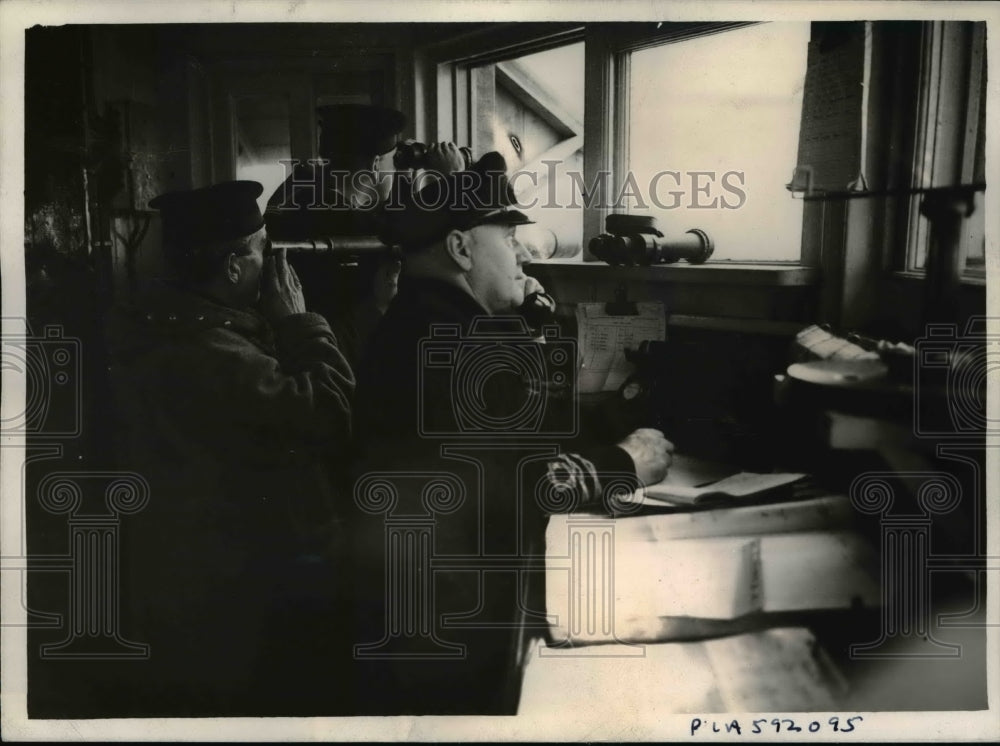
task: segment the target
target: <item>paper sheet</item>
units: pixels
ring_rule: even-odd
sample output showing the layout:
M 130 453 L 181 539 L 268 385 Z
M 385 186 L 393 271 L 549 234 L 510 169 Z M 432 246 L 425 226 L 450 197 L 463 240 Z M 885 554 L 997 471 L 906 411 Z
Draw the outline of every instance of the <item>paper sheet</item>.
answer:
M 828 711 L 836 708 L 839 690 L 835 683 L 836 679 L 816 653 L 816 638 L 805 628 L 780 628 L 706 641 L 703 647 L 718 685 L 719 693 L 727 712 L 763 711 Z
M 546 586 L 546 610 L 552 620 L 552 639 L 588 643 L 604 642 L 612 639 L 633 640 L 655 639 L 663 618 L 688 617 L 712 620 L 731 620 L 763 609 L 764 593 L 760 539 L 756 537 L 717 537 L 660 542 L 612 540 L 608 537 L 600 548 L 593 544 L 581 545 L 593 529 L 577 527 L 573 538 L 548 548 L 547 553 L 566 551 L 565 558 L 549 557 Z M 600 569 L 595 573 L 582 570 L 592 566 Z
M 650 541 L 662 542 L 673 539 L 718 536 L 739 536 L 788 533 L 807 531 L 848 529 L 853 525 L 855 513 L 847 495 L 829 495 L 802 501 L 720 508 L 714 510 L 657 513 L 629 519 L 636 522 L 643 521 L 646 532 L 652 537 Z
M 579 392 L 586 393 L 617 390 L 632 371 L 632 365 L 625 359 L 624 348 L 636 349 L 643 340 L 664 341 L 666 326 L 663 303 L 657 302 L 637 303 L 637 315 L 617 316 L 607 314 L 605 303 L 579 303 L 576 310 L 580 359 L 580 367 L 577 383 Z
M 704 499 L 717 497 L 742 498 L 759 494 L 802 479 L 807 475 L 798 473 L 764 473 L 736 472 L 726 465 L 701 460 L 681 454 L 675 454 L 667 475 L 662 481 L 639 490 L 638 501 L 646 503 L 646 498 L 686 505 L 697 504 Z
M 851 528 L 843 528 L 850 506 L 842 497 L 840 527 L 819 527 L 831 505 L 803 505 L 800 511 L 745 511 L 713 532 L 707 511 L 687 532 L 675 516 L 645 516 L 613 520 L 576 516 L 553 516 L 546 531 L 546 611 L 550 615 L 552 639 L 584 645 L 608 642 L 647 642 L 683 639 L 697 629 L 698 634 L 731 634 L 736 627 L 722 624 L 755 612 L 776 613 L 878 607 L 882 603 L 877 549 Z M 772 532 L 746 535 L 749 528 Z
M 667 713 L 772 712 L 831 711 L 837 708 L 842 690 L 823 656 L 817 654 L 816 637 L 805 627 L 786 627 L 732 635 L 703 641 L 639 646 L 613 643 L 562 652 L 539 641 L 526 667 L 519 717 L 548 717 L 564 713 L 569 717 L 598 702 L 605 703 L 610 718 L 615 718 L 627 738 L 641 722 Z M 711 734 L 711 725 L 706 722 L 697 736 Z M 752 732 L 747 721 L 743 735 Z M 726 723 L 734 718 L 718 718 Z
M 794 482 L 803 479 L 806 475 L 798 473 L 773 473 L 763 474 L 742 472 L 702 487 L 689 487 L 667 483 L 661 483 L 644 488 L 646 497 L 684 504 L 698 504 L 707 499 L 743 498 L 760 494 Z
M 828 39 L 815 39 L 809 43 L 807 76 L 804 85 L 802 122 L 800 127 L 797 173 L 806 168 L 812 171 L 812 190 L 844 191 L 863 175 L 861 158 L 864 117 L 863 103 L 866 44 L 866 28 L 863 23 L 844 24 L 838 31 L 828 31 Z M 804 189 L 806 184 L 798 184 L 799 189 Z

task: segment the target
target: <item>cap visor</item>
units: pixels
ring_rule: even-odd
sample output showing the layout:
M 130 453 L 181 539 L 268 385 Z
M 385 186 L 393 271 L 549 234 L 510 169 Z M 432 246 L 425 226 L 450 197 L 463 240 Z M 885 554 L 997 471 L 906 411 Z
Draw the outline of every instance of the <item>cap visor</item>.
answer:
M 516 210 L 504 210 L 496 213 L 488 215 L 481 219 L 476 221 L 473 226 L 478 225 L 519 225 L 534 224 L 535 221 L 531 220 L 528 216 L 521 212 Z

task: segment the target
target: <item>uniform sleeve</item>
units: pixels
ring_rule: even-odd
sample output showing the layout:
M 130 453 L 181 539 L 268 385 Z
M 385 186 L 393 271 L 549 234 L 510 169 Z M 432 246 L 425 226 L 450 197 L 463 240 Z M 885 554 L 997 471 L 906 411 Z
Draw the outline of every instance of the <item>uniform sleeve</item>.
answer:
M 214 329 L 206 333 L 207 344 L 194 350 L 183 377 L 191 383 L 192 406 L 197 407 L 199 393 L 212 398 L 204 402 L 205 410 L 228 417 L 231 423 L 267 431 L 272 430 L 304 441 L 329 440 L 346 441 L 350 438 L 351 406 L 355 383 L 353 373 L 337 346 L 335 336 L 322 316 L 311 312 L 287 316 L 275 326 L 277 357 L 270 356 L 241 336 L 224 329 Z
M 570 512 L 581 509 L 615 513 L 620 505 L 623 492 L 632 493 L 639 487 L 634 464 L 630 456 L 622 449 L 616 446 L 609 446 L 578 452 L 563 452 L 534 466 L 535 474 L 528 476 L 532 484 L 541 484 L 549 499 L 539 500 L 546 511 L 551 513 Z

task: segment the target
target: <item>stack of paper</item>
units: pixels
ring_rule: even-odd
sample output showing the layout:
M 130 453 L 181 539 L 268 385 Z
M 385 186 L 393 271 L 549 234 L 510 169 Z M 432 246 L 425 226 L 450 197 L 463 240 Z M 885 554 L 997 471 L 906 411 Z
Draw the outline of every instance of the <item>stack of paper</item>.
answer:
M 583 643 L 617 640 L 657 640 L 663 632 L 663 617 L 691 617 L 705 619 L 733 619 L 763 609 L 763 588 L 759 539 L 752 537 L 730 537 L 666 542 L 617 540 L 608 533 L 595 542 L 592 528 L 571 527 L 561 542 L 550 536 L 546 586 L 548 614 L 553 618 L 553 638 Z M 562 562 L 555 558 L 564 551 Z
M 877 552 L 862 536 L 850 530 L 795 530 L 789 526 L 812 526 L 832 515 L 835 523 L 844 523 L 844 498 L 806 502 L 801 510 L 785 511 L 767 507 L 609 519 L 553 516 L 547 531 L 546 611 L 550 616 L 553 639 L 578 644 L 605 642 L 648 642 L 697 637 L 700 629 L 703 634 L 730 634 L 739 627 L 734 622 L 747 614 L 861 607 L 876 608 L 881 602 Z M 742 521 L 749 521 L 755 531 L 771 527 L 772 532 L 754 536 L 739 536 Z M 704 538 L 675 538 L 681 529 L 678 518 Z M 733 520 L 700 520 L 691 525 L 690 516 L 704 517 L 738 512 Z M 704 536 L 714 527 L 732 536 Z

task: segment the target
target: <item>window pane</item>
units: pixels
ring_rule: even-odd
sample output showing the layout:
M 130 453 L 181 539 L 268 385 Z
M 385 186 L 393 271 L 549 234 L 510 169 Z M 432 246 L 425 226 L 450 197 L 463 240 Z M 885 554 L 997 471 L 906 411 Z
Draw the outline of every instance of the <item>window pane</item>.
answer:
M 981 273 L 985 272 L 985 214 L 986 208 L 983 191 L 976 194 L 975 212 L 967 222 L 966 253 L 966 263 L 965 268 L 967 272 Z M 972 180 L 976 182 L 985 182 L 986 102 L 987 98 L 986 83 L 986 58 L 984 53 L 981 63 L 981 68 L 978 119 L 975 147 L 973 151 L 971 168 Z
M 920 96 L 921 105 L 917 117 L 917 148 L 914 166 L 913 185 L 917 187 L 940 187 L 985 181 L 986 87 L 985 27 L 969 22 L 934 22 L 927 25 L 921 64 L 926 68 L 922 77 Z M 975 195 L 975 210 L 962 227 L 959 250 L 965 258 L 965 272 L 982 276 L 985 266 L 985 219 L 984 194 L 978 191 Z M 931 239 L 931 223 L 919 212 L 924 196 L 917 194 L 909 199 L 909 228 L 905 269 L 921 271 L 925 270 Z
M 806 23 L 769 23 L 636 51 L 631 54 L 628 138 L 628 166 L 635 186 L 621 180 L 629 212 L 654 215 L 668 239 L 695 227 L 706 231 L 716 244 L 713 260 L 799 260 L 801 243 L 802 201 L 794 200 L 786 188 L 796 163 L 810 25 Z
M 985 271 L 985 215 L 986 207 L 982 193 L 976 193 L 975 198 L 975 209 L 972 215 L 964 223 L 962 241 L 966 256 L 965 267 L 966 272 L 981 273 Z
M 237 98 L 235 102 L 235 121 L 237 140 L 236 178 L 259 181 L 265 187 L 259 200 L 262 211 L 269 197 L 287 176 L 284 164 L 290 157 L 289 103 L 287 97 L 280 95 L 256 95 Z
M 569 174 L 582 174 L 583 163 L 584 44 L 580 42 L 473 69 L 478 100 L 477 113 L 478 151 L 496 150 L 505 156 L 519 203 L 527 206 L 523 209 L 537 224 L 518 228 L 518 237 L 537 257 L 574 256 L 582 250 L 583 205 L 578 196 L 573 207 L 561 207 L 573 204 L 574 183 Z

